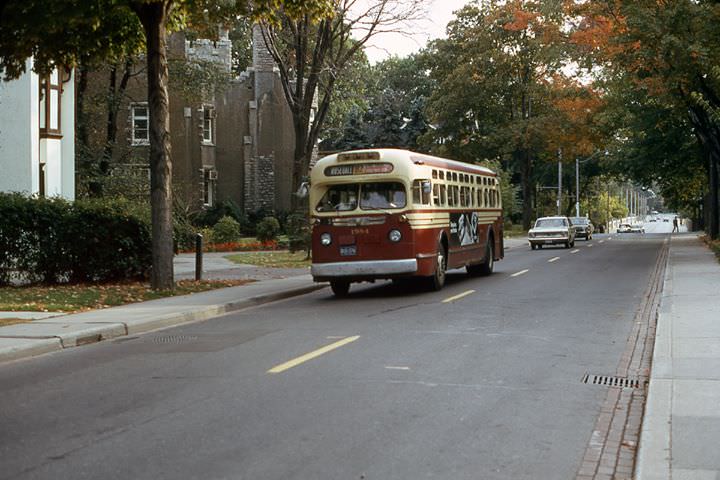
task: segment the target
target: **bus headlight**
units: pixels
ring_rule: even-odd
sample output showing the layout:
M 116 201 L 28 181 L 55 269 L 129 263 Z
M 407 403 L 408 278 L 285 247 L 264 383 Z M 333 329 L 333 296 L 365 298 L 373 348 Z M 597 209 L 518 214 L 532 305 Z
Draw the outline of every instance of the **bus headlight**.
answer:
M 322 233 L 320 237 L 320 241 L 321 245 L 326 246 L 330 245 L 332 242 L 332 238 L 330 234 L 331 233 Z
M 389 232 L 388 237 L 391 242 L 398 242 L 401 240 L 402 236 L 401 232 L 398 230 L 394 229 Z

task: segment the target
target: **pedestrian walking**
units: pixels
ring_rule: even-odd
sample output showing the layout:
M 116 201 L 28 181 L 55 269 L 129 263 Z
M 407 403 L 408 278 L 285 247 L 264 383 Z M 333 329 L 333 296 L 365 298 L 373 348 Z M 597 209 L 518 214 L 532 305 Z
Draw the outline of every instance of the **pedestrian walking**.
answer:
M 678 232 L 679 234 L 678 222 L 678 218 L 676 217 L 674 217 L 673 222 L 673 228 L 672 232 Z

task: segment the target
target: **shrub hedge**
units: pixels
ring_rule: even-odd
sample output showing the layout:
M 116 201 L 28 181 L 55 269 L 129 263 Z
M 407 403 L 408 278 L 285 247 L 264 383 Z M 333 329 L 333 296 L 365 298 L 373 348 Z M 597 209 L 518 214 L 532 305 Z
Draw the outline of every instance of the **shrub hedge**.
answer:
M 280 224 L 278 220 L 271 216 L 263 218 L 257 225 L 256 230 L 256 238 L 262 242 L 266 242 L 276 240 L 280 232 Z
M 59 199 L 31 198 L 18 194 L 0 194 L 0 284 L 9 284 L 13 278 L 20 278 L 26 281 L 46 283 L 81 282 L 102 282 L 114 280 L 145 277 L 151 265 L 151 232 L 148 214 L 143 208 L 124 200 L 79 200 L 72 203 Z

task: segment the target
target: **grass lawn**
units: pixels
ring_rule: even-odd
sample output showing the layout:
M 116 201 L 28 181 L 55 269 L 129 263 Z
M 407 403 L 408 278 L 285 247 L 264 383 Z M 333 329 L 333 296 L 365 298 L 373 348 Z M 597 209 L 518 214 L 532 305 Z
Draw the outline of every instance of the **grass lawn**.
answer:
M 0 287 L 0 311 L 27 311 L 74 312 L 94 309 L 98 309 L 172 296 L 188 294 L 249 283 L 252 280 L 211 280 L 198 282 L 188 280 L 176 282 L 176 288 L 172 291 L 153 291 L 148 283 L 140 282 L 95 285 L 91 284 L 48 286 Z M 5 319 L 5 321 L 14 320 L 13 324 L 24 321 L 18 319 Z
M 522 225 L 513 225 L 510 229 L 506 229 L 504 230 L 504 234 L 506 238 L 519 237 L 526 237 L 528 232 L 527 230 L 523 230 Z
M 306 268 L 310 266 L 311 262 L 306 256 L 306 251 L 291 253 L 287 251 L 269 251 L 267 252 L 260 251 L 256 252 L 243 252 L 224 257 L 236 263 L 249 264 L 265 267 L 284 268 Z

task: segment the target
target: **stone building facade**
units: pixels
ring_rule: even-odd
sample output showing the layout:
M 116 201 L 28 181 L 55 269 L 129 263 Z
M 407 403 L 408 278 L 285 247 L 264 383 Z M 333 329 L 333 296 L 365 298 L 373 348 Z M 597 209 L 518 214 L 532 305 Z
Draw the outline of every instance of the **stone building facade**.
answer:
M 258 31 L 254 35 L 253 65 L 237 77 L 231 78 L 231 44 L 226 31 L 221 31 L 218 41 L 201 40 L 189 41 L 181 34 L 174 34 L 169 41 L 172 58 L 187 61 L 188 65 L 211 63 L 227 75 L 227 81 L 211 92 L 200 95 L 189 95 L 171 81 L 170 94 L 170 126 L 175 197 L 188 208 L 194 210 L 230 200 L 246 211 L 266 210 L 285 211 L 291 207 L 292 183 L 291 173 L 294 145 L 292 115 L 284 97 L 279 75 Z M 147 106 L 147 87 L 142 65 L 138 64 L 127 84 L 119 110 L 117 143 L 112 156 L 112 175 L 120 186 L 125 178 L 148 178 L 149 120 Z M 102 89 L 107 77 L 101 72 L 95 72 L 92 89 Z M 105 138 L 98 132 L 91 138 L 97 148 Z M 102 125 L 104 112 L 97 112 L 97 123 Z

